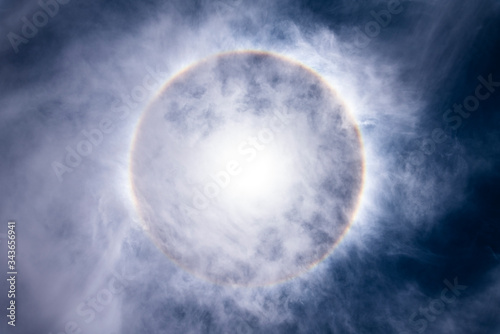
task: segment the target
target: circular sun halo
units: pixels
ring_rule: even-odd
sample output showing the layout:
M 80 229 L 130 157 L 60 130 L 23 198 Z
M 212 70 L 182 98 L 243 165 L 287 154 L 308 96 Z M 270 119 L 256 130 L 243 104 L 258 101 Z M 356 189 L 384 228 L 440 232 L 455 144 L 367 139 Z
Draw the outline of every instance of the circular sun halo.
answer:
M 358 205 L 363 183 L 363 164 L 361 140 L 356 125 L 330 87 L 314 72 L 297 63 L 269 53 L 247 51 L 221 54 L 194 65 L 169 81 L 144 114 L 136 132 L 131 154 L 130 175 L 135 201 L 145 227 L 159 248 L 179 265 L 191 272 L 216 283 L 249 286 L 256 286 L 279 282 L 298 275 L 326 257 L 347 231 Z

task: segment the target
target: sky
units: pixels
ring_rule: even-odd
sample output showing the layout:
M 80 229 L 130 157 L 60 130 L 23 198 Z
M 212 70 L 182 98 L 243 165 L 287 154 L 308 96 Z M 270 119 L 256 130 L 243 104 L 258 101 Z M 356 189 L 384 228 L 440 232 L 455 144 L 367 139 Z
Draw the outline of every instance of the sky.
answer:
M 500 3 L 495 0 L 472 1 L 458 0 L 247 1 L 243 0 L 101 1 L 54 0 L 22 1 L 1 0 L 0 5 L 0 225 L 0 263 L 5 278 L 0 285 L 1 333 L 124 333 L 395 333 L 500 333 L 500 206 L 500 128 Z M 15 261 L 15 274 L 9 274 L 9 261 Z

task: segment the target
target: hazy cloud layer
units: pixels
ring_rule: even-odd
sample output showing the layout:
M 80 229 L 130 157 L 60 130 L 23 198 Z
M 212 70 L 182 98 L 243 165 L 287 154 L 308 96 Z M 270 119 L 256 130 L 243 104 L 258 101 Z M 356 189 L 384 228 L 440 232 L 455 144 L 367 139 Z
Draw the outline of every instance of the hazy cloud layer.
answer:
M 0 237 L 3 269 L 7 267 L 6 226 L 8 219 L 17 221 L 17 318 L 15 329 L 1 321 L 5 333 L 68 333 L 78 327 L 84 333 L 490 333 L 498 332 L 498 266 L 499 262 L 498 185 L 500 74 L 498 65 L 499 5 L 496 1 L 292 1 L 149 1 L 145 2 L 7 1 L 0 3 L 0 27 L 1 183 L 2 189 Z M 366 184 L 354 224 L 332 255 L 315 268 L 288 282 L 264 287 L 231 287 L 210 283 L 180 268 L 157 248 L 141 224 L 143 218 L 134 206 L 128 172 L 132 142 L 140 117 L 164 83 L 185 68 L 218 53 L 249 49 L 277 53 L 314 69 L 337 91 L 337 101 L 346 105 L 362 132 L 366 169 Z M 176 124 L 168 141 L 194 147 L 214 130 L 230 121 L 221 109 L 208 110 L 203 120 L 181 119 L 191 113 L 179 104 L 161 115 L 162 124 Z M 237 99 L 240 106 L 268 118 L 277 95 L 256 86 Z M 311 127 L 297 121 L 293 139 L 286 129 L 282 133 L 301 149 L 314 148 L 329 137 L 309 134 Z M 216 90 L 217 79 L 211 87 L 179 87 L 178 101 L 197 99 Z M 262 259 L 273 253 L 283 232 L 262 230 Z M 150 211 L 155 214 L 181 215 L 168 210 L 179 198 L 170 193 L 164 212 Z M 185 160 L 184 150 L 171 145 L 156 154 L 173 153 Z M 230 84 L 216 91 L 230 95 L 244 88 Z M 332 161 L 324 160 L 324 168 L 309 177 L 320 177 L 332 169 Z M 177 182 L 175 169 L 167 171 L 165 182 Z M 3 281 L 1 304 L 6 306 L 8 286 Z M 306 108 L 297 115 L 306 119 Z

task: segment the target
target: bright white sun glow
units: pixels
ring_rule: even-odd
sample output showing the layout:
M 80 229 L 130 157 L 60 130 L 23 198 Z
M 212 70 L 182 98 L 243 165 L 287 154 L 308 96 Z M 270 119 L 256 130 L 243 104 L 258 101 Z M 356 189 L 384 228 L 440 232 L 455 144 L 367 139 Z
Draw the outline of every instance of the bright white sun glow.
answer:
M 193 206 L 205 211 L 213 205 L 224 211 L 237 209 L 246 212 L 259 212 L 259 216 L 265 216 L 270 211 L 280 211 L 290 194 L 293 184 L 297 178 L 295 171 L 297 166 L 301 163 L 299 156 L 293 154 L 286 146 L 295 145 L 290 139 L 291 129 L 288 122 L 282 122 L 274 115 L 260 120 L 261 127 L 251 127 L 239 124 L 231 124 L 231 131 L 220 131 L 205 139 L 205 143 L 200 145 L 197 151 L 198 156 L 203 158 L 198 162 L 198 168 L 192 171 L 191 177 L 196 179 L 196 183 L 201 184 L 193 199 Z M 266 123 L 276 125 L 273 129 L 270 125 L 265 127 Z M 246 120 L 250 124 L 256 121 Z
M 259 153 L 258 157 L 245 168 L 241 174 L 234 177 L 234 181 L 228 186 L 228 195 L 239 201 L 252 201 L 250 202 L 261 201 L 269 197 L 270 194 L 286 187 L 289 182 L 286 175 L 288 170 L 287 166 L 283 163 L 286 158 L 274 150 L 269 149 Z

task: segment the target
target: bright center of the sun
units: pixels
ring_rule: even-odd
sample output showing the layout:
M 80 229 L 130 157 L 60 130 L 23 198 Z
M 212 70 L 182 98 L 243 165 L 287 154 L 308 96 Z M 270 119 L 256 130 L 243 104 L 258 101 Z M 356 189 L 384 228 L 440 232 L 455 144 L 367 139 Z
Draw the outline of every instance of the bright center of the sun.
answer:
M 280 120 L 276 117 L 269 117 L 270 124 L 277 124 L 274 128 L 270 126 L 266 127 L 243 131 L 225 131 L 216 134 L 206 139 L 207 145 L 202 145 L 204 152 L 198 155 L 204 157 L 204 161 L 200 161 L 196 179 L 201 185 L 193 198 L 193 206 L 203 210 L 210 206 L 239 208 L 248 207 L 254 209 L 260 206 L 260 211 L 271 205 L 276 205 L 285 198 L 293 179 L 294 166 L 293 159 L 280 137 L 285 136 L 284 124 L 279 124 Z M 241 139 L 244 132 L 249 134 L 245 139 Z M 235 124 L 233 128 L 239 128 Z
M 252 200 L 261 198 L 265 198 L 265 195 L 268 195 L 269 191 L 276 187 L 278 179 L 280 175 L 279 170 L 280 170 L 279 161 L 276 152 L 271 152 L 261 152 L 258 158 L 250 165 L 246 169 L 242 174 L 241 177 L 235 177 L 233 184 L 229 186 L 229 192 L 236 198 Z

